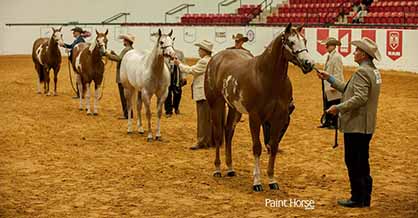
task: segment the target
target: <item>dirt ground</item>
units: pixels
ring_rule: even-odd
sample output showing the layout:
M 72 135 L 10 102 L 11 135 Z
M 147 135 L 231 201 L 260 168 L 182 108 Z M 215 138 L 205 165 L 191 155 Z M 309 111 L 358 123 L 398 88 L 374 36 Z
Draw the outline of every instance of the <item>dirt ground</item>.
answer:
M 58 84 L 58 96 L 50 97 L 36 93 L 36 74 L 30 57 L 2 56 L 0 63 L 0 217 L 229 217 L 361 217 L 376 218 L 389 217 L 418 218 L 418 75 L 407 73 L 382 71 L 383 81 L 379 105 L 377 130 L 371 143 L 371 170 L 374 181 L 371 209 L 350 209 L 338 207 L 335 200 L 349 196 L 349 184 L 343 157 L 343 140 L 340 136 L 340 147 L 332 149 L 334 131 L 317 128 L 322 107 L 320 82 L 314 73 L 303 75 L 300 70 L 291 67 L 289 73 L 293 83 L 296 109 L 292 117 L 290 126 L 281 144 L 281 151 L 277 158 L 276 175 L 281 189 L 273 192 L 268 189 L 266 172 L 267 158 L 265 150 L 262 156 L 262 175 L 264 191 L 260 193 L 252 193 L 252 178 L 253 160 L 247 119 L 238 125 L 233 146 L 233 160 L 238 176 L 231 178 L 213 178 L 215 149 L 192 151 L 188 149 L 195 142 L 196 122 L 195 104 L 191 99 L 190 86 L 185 87 L 181 107 L 181 115 L 161 119 L 163 142 L 147 143 L 145 137 L 138 134 L 126 135 L 127 121 L 117 119 L 121 114 L 119 98 L 115 81 L 115 65 L 108 64 L 105 76 L 105 87 L 99 116 L 89 116 L 78 110 L 78 101 L 71 98 L 73 94 L 69 81 L 66 59 L 63 63 Z M 315 201 L 315 209 L 306 211 L 303 207 L 265 207 L 266 199 L 281 200 L 294 199 Z M 346 69 L 346 79 L 352 73 L 352 69 Z M 155 122 L 155 107 L 153 103 L 153 114 Z M 222 163 L 223 171 L 227 167 Z

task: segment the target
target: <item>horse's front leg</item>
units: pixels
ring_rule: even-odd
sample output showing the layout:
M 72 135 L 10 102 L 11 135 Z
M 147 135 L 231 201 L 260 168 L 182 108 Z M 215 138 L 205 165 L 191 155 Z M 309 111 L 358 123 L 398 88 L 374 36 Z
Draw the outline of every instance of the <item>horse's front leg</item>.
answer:
M 59 71 L 59 67 L 55 68 L 54 69 L 54 90 L 53 95 L 56 96 L 57 96 L 57 75 Z
M 157 98 L 157 122 L 156 135 L 156 139 L 157 141 L 161 141 L 161 134 L 160 125 L 162 113 L 162 109 L 168 94 L 168 88 L 163 95 L 158 97 Z
M 290 119 L 289 118 L 291 117 L 287 117 L 286 119 L 285 117 L 285 122 L 279 122 L 284 120 L 279 118 L 276 122 L 272 123 L 272 126 L 270 130 L 270 137 L 271 137 L 269 142 L 270 146 L 270 152 L 268 166 L 267 172 L 269 179 L 269 185 L 270 189 L 275 190 L 279 189 L 279 186 L 277 182 L 274 177 L 275 162 L 277 153 L 279 148 L 279 144 L 286 131 L 289 124 Z
M 76 82 L 78 87 L 79 95 L 79 110 L 82 111 L 83 109 L 82 101 L 83 95 L 83 85 L 81 80 L 81 76 L 78 74 L 76 74 Z
M 44 75 L 45 81 L 44 85 L 45 93 L 47 96 L 50 96 L 50 74 L 49 76 L 50 72 L 50 68 L 48 67 L 44 67 Z
M 93 115 L 98 115 L 99 103 L 100 94 L 101 94 L 100 84 L 96 85 L 96 82 L 95 84 L 95 91 L 94 106 L 94 110 Z
M 138 92 L 137 95 L 137 114 L 138 118 L 137 123 L 138 133 L 142 135 L 144 134 L 144 129 L 142 125 L 142 118 L 141 114 L 142 108 L 142 96 L 141 92 Z M 128 113 L 132 113 L 129 111 L 128 109 Z
M 146 116 L 148 124 L 148 133 L 147 140 L 148 142 L 152 142 L 153 138 L 151 124 L 151 110 L 150 105 L 151 97 L 148 92 L 144 89 L 141 93 L 142 93 L 142 98 L 145 108 L 146 112 Z
M 264 191 L 263 190 L 261 180 L 260 159 L 262 148 L 259 136 L 261 123 L 257 118 L 252 115 L 249 115 L 249 123 L 252 137 L 253 145 L 254 166 L 253 175 L 254 180 L 253 183 L 253 191 L 258 192 Z
M 86 103 L 87 115 L 92 115 L 90 104 L 90 95 L 91 97 L 90 88 L 90 83 L 86 83 L 86 97 L 85 95 Z

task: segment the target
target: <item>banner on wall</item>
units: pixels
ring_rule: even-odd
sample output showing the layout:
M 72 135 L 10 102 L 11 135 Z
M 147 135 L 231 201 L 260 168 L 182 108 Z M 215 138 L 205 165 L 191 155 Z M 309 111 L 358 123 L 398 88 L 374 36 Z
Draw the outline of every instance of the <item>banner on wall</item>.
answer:
M 387 30 L 386 53 L 388 57 L 395 61 L 401 57 L 402 57 L 403 39 L 402 35 L 402 31 L 398 30 Z
M 192 43 L 196 41 L 196 29 L 193 27 L 184 27 L 183 30 L 183 40 L 188 43 Z
M 222 27 L 216 27 L 215 30 L 215 41 L 221 44 L 225 42 L 227 39 L 227 37 L 226 28 Z
M 375 42 L 376 42 L 376 30 L 362 30 L 361 33 L 361 38 L 367 37 L 368 38 Z
M 339 52 L 343 57 L 347 57 L 351 52 L 351 43 L 350 45 L 352 38 L 352 30 L 348 29 L 341 29 L 339 30 L 338 31 L 338 39 L 341 43 L 341 46 L 339 46 Z
M 317 29 L 317 52 L 321 55 L 323 56 L 324 55 L 328 52 L 327 51 L 325 44 L 323 44 L 320 42 L 329 38 L 329 29 Z

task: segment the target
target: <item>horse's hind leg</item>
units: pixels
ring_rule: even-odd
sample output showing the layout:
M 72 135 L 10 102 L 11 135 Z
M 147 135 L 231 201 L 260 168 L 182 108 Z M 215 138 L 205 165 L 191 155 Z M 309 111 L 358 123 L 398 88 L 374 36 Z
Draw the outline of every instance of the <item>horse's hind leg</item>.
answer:
M 242 114 L 237 111 L 233 108 L 229 106 L 226 125 L 225 130 L 225 153 L 227 168 L 228 166 L 227 176 L 235 176 L 235 172 L 233 168 L 232 161 L 232 140 L 237 122 L 239 122 L 240 119 Z
M 87 115 L 92 115 L 90 104 L 90 99 L 91 95 L 90 88 L 90 83 L 86 83 L 85 87 L 86 89 L 86 94 L 85 98 L 86 102 Z
M 41 82 L 43 82 L 43 69 L 41 65 L 39 64 L 35 64 L 35 67 L 38 75 L 37 86 L 37 94 L 41 94 Z
M 97 84 L 97 86 L 95 81 L 95 91 L 94 104 L 93 115 L 98 115 L 99 105 L 99 100 L 101 92 L 100 85 L 100 83 Z
M 212 122 L 211 124 L 212 136 L 211 143 L 216 145 L 216 154 L 214 163 L 215 165 L 215 171 L 213 175 L 216 177 L 221 177 L 221 169 L 220 164 L 221 166 L 220 153 L 220 148 L 223 142 L 224 127 L 225 113 L 225 102 L 223 98 L 214 98 L 214 104 L 210 104 L 208 100 L 211 113 Z
M 142 89 L 142 100 L 143 100 L 146 112 L 146 116 L 148 124 L 148 132 L 147 141 L 150 142 L 153 140 L 152 130 L 151 125 L 151 112 L 150 105 L 151 97 L 148 92 L 144 89 L 143 91 Z
M 132 112 L 131 114 L 133 104 L 134 92 L 132 87 L 126 88 L 124 85 L 124 94 L 126 99 L 128 115 L 128 127 L 127 132 L 128 134 L 132 133 Z
M 142 96 L 141 92 L 138 92 L 137 95 L 138 95 L 137 98 L 137 116 L 138 118 L 137 123 L 138 133 L 142 135 L 144 134 L 144 129 L 142 125 L 142 118 L 141 114 L 142 108 Z M 132 113 L 129 111 L 128 109 L 128 113 Z
M 253 191 L 258 192 L 264 191 L 263 190 L 261 183 L 260 159 L 262 148 L 260 140 L 260 129 L 261 123 L 258 119 L 251 115 L 249 117 L 250 119 L 250 123 L 249 121 L 250 126 L 253 144 L 253 148 L 254 164 L 254 169 L 253 174 L 254 178 L 253 187 Z

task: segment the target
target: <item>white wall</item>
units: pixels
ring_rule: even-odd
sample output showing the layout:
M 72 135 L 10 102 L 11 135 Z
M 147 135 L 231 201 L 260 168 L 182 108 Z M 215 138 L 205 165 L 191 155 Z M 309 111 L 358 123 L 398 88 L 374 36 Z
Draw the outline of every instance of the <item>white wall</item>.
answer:
M 175 47 L 184 51 L 186 57 L 197 57 L 197 52 L 196 48 L 193 44 L 198 41 L 205 39 L 214 42 L 214 50 L 219 51 L 233 44 L 231 36 L 239 32 L 246 34 L 250 30 L 255 32 L 255 37 L 253 42 L 246 43 L 245 46 L 255 54 L 260 54 L 264 49 L 264 47 L 272 41 L 275 35 L 284 29 L 280 27 L 215 27 L 211 26 L 199 27 L 188 27 L 180 26 L 172 27 L 166 26 L 130 27 L 108 26 L 98 26 L 100 27 L 85 27 L 93 31 L 97 28 L 101 31 L 109 30 L 109 42 L 108 47 L 118 52 L 123 48 L 117 37 L 120 33 L 129 32 L 137 36 L 137 40 L 133 47 L 139 50 L 151 49 L 154 43 L 150 33 L 156 31 L 161 27 L 166 34 L 172 29 L 174 30 L 175 42 Z M 377 63 L 377 66 L 382 69 L 391 69 L 418 72 L 418 53 L 416 49 L 418 48 L 418 30 L 402 30 L 403 34 L 403 56 L 395 61 L 391 59 L 386 55 L 387 37 L 387 30 L 381 29 L 376 30 L 376 40 L 382 55 L 382 61 Z M 33 41 L 39 36 L 44 34 L 48 36 L 49 27 L 7 27 L 1 29 L 0 38 L 3 42 L 0 51 L 3 54 L 30 54 Z M 326 59 L 326 55 L 321 55 L 317 50 L 317 28 L 306 28 L 305 32 L 308 43 L 307 47 L 314 58 L 318 63 L 324 63 Z M 356 66 L 353 60 L 354 47 L 351 47 L 351 52 L 348 56 L 343 58 L 344 64 L 350 66 Z M 72 41 L 70 27 L 64 27 L 64 39 L 67 43 Z M 352 41 L 361 38 L 361 29 L 352 29 Z M 338 37 L 338 29 L 329 29 L 329 36 Z M 216 32 L 225 32 L 225 37 L 215 37 Z

